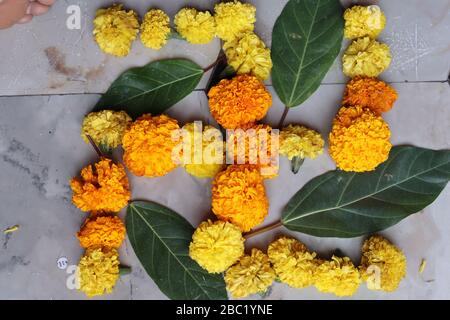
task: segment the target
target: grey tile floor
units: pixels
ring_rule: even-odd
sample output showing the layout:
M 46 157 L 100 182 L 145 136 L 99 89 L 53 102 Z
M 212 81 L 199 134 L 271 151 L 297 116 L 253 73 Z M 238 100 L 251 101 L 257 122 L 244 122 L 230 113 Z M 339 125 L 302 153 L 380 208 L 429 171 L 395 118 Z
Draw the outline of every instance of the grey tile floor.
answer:
M 145 49 L 137 42 L 128 58 L 119 59 L 103 55 L 91 39 L 91 22 L 95 9 L 112 1 L 59 1 L 48 15 L 38 18 L 31 24 L 0 31 L 0 204 L 0 230 L 19 223 L 20 230 L 7 236 L 0 234 L 0 299 L 83 299 L 83 295 L 66 287 L 67 273 L 57 268 L 56 259 L 67 256 L 70 264 L 76 264 L 82 252 L 74 235 L 85 217 L 71 204 L 68 182 L 81 168 L 95 159 L 95 153 L 78 137 L 81 121 L 113 79 L 124 70 L 163 57 L 187 57 L 205 66 L 213 61 L 219 49 L 218 43 L 195 47 L 173 39 L 160 53 Z M 385 118 L 391 127 L 394 144 L 408 144 L 437 149 L 450 149 L 450 88 L 446 81 L 450 68 L 450 0 L 381 0 L 376 2 L 386 11 L 388 25 L 381 38 L 392 47 L 394 58 L 391 68 L 381 76 L 399 91 L 399 99 L 395 107 Z M 372 292 L 362 286 L 354 298 L 365 299 L 395 299 L 450 298 L 450 277 L 449 224 L 450 189 L 448 186 L 434 204 L 383 233 L 404 250 L 408 260 L 408 274 L 397 292 L 390 294 Z M 153 179 L 132 178 L 133 198 L 144 198 L 164 204 L 179 212 L 195 225 L 204 220 L 210 209 L 210 182 L 193 179 L 180 169 L 163 178 Z M 339 106 L 345 81 L 338 60 L 320 88 L 305 104 L 289 113 L 287 121 L 307 124 L 327 136 L 332 119 Z M 290 173 L 288 163 L 282 161 L 280 177 L 267 183 L 271 211 L 265 223 L 277 220 L 286 201 L 308 180 L 335 167 L 327 154 L 314 161 L 306 161 L 301 173 L 295 176 Z M 127 241 L 121 250 L 121 260 L 133 268 L 132 274 L 121 278 L 114 293 L 103 297 L 107 299 L 165 299 L 163 295 L 141 267 Z M 168 111 L 181 122 L 196 120 L 211 121 L 204 92 L 196 91 Z M 323 255 L 329 254 L 338 247 L 357 262 L 362 239 L 323 239 L 296 234 L 306 244 Z M 270 29 L 286 1 L 252 0 L 258 9 L 257 32 L 270 44 Z M 319 294 L 315 289 L 295 290 L 277 282 L 267 299 L 334 299 L 331 295 Z M 158 0 L 147 2 L 128 0 L 123 2 L 143 14 L 149 6 L 158 6 L 173 14 L 187 2 L 180 0 L 168 1 Z M 81 30 L 69 30 L 65 27 L 66 9 L 71 4 L 80 5 L 83 14 Z M 284 108 L 274 94 L 274 103 L 265 122 L 276 125 Z M 52 67 L 52 58 L 45 54 L 54 47 L 69 72 L 62 72 Z M 280 231 L 250 240 L 249 245 L 263 248 Z M 192 1 L 188 3 L 204 8 L 211 8 L 211 1 Z M 427 267 L 423 275 L 417 272 L 422 259 L 428 259 Z

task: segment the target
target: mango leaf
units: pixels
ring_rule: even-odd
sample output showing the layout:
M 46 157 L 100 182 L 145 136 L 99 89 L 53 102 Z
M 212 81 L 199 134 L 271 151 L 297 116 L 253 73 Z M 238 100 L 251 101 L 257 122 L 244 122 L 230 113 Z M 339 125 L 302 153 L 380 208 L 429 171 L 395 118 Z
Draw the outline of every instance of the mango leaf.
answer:
M 227 293 L 222 275 L 210 274 L 189 257 L 189 246 L 194 229 L 185 219 L 175 212 L 163 206 L 151 202 L 135 201 L 128 206 L 126 220 L 126 225 L 128 237 L 137 256 L 146 271 L 164 294 L 171 299 L 182 300 L 194 300 L 227 299 Z
M 446 185 L 450 178 L 450 150 L 437 151 L 407 146 L 400 146 L 392 149 L 388 160 L 374 171 L 365 173 L 357 173 L 345 172 L 337 170 L 326 173 L 308 182 L 289 202 L 282 214 L 282 222 L 284 226 L 291 230 L 321 237 L 335 237 L 350 238 L 380 231 L 394 225 L 410 215 L 420 211 L 432 203 L 439 195 Z
M 152 62 L 143 67 L 133 68 L 120 75 L 113 83 L 97 104 L 93 111 L 97 111 L 106 109 L 126 111 L 132 118 L 136 118 L 145 113 L 158 114 L 163 112 L 178 102 L 194 90 L 198 84 L 203 74 L 203 69 L 196 64 L 188 60 L 180 59 L 171 59 Z
M 343 25 L 342 8 L 338 0 L 290 0 L 286 5 L 274 26 L 272 38 L 272 54 L 273 64 L 272 77 L 273 85 L 281 101 L 288 107 L 294 107 L 299 105 L 309 98 L 318 88 L 340 51 L 343 38 Z

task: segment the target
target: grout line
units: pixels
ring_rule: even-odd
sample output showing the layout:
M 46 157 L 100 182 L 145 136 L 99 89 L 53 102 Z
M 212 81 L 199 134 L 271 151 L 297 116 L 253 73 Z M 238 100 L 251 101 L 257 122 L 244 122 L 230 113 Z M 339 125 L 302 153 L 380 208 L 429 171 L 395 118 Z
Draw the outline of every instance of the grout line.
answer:
M 29 94 L 7 95 L 0 95 L 0 98 L 25 97 L 31 97 L 54 96 L 66 96 L 89 95 L 102 95 L 102 93 L 96 92 L 83 92 L 79 93 L 57 93 Z M 416 81 L 410 81 L 404 80 L 406 81 L 397 81 L 385 82 L 391 84 L 418 84 L 425 83 L 423 84 L 430 83 L 449 83 L 450 85 L 450 80 L 438 80 Z M 320 86 L 346 85 L 346 83 L 339 82 L 322 83 Z M 193 92 L 204 92 L 206 89 L 194 89 Z M 266 87 L 274 88 L 272 84 L 266 84 Z

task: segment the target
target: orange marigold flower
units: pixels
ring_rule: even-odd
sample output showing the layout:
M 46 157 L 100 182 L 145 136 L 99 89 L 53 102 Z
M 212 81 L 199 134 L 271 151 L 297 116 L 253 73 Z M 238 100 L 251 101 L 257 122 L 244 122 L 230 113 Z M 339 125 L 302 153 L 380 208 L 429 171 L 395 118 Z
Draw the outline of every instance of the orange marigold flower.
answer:
M 272 96 L 261 81 L 252 75 L 239 75 L 230 80 L 225 79 L 211 89 L 208 94 L 210 110 L 216 121 L 226 129 L 233 129 L 245 127 L 265 117 L 269 108 L 272 104 Z
M 342 107 L 333 122 L 333 127 L 329 139 L 329 149 L 330 155 L 334 160 L 339 168 L 345 171 L 361 172 L 374 170 L 377 166 L 387 160 L 392 145 L 389 140 L 391 135 L 389 127 L 382 117 L 367 109 L 359 106 Z
M 272 127 L 265 124 L 254 124 L 243 130 L 236 130 L 231 133 L 227 140 L 227 152 L 228 156 L 232 155 L 233 163 L 240 164 L 254 165 L 258 169 L 264 178 L 273 178 L 277 176 L 279 168 L 278 163 L 279 150 L 278 137 L 275 135 L 275 142 L 272 138 Z
M 96 248 L 100 247 L 115 248 L 119 248 L 125 237 L 125 226 L 119 217 L 115 216 L 96 216 L 87 219 L 77 234 L 81 247 L 86 248 Z
M 268 212 L 269 203 L 266 194 L 263 179 L 258 169 L 253 166 L 243 165 L 231 165 L 224 171 L 217 174 L 213 182 L 212 193 L 212 210 L 219 219 L 233 223 L 245 232 L 249 231 L 258 224 L 262 223 Z
M 396 90 L 382 81 L 375 78 L 365 77 L 355 77 L 348 83 L 346 87 L 343 101 L 343 105 L 357 105 L 366 108 L 368 108 L 374 112 L 380 114 L 390 110 L 397 99 L 397 94 Z
M 172 139 L 172 135 L 179 127 L 177 120 L 171 118 L 165 115 L 153 116 L 146 114 L 137 119 L 128 129 L 125 133 L 123 139 L 124 161 L 129 170 L 137 176 L 156 177 L 163 176 L 173 170 L 177 167 L 172 158 L 172 151 L 175 147 L 177 143 Z
M 130 198 L 129 182 L 124 167 L 120 164 L 114 164 L 111 159 L 102 158 L 99 162 L 95 164 L 95 170 L 91 164 L 81 170 L 81 178 L 77 177 L 71 180 L 70 185 L 74 193 L 72 200 L 75 205 L 81 210 L 85 212 L 99 213 L 108 212 L 118 212 L 127 205 Z

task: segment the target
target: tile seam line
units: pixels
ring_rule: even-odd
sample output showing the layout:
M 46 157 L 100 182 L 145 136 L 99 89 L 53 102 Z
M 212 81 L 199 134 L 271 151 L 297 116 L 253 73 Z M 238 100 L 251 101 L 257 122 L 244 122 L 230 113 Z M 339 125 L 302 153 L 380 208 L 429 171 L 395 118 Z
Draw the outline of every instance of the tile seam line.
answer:
M 0 98 L 27 97 L 40 96 L 65 96 L 88 95 L 101 95 L 104 93 L 96 92 L 77 92 L 73 93 L 52 93 L 32 94 L 28 94 L 6 95 L 0 95 Z M 387 81 L 386 83 L 391 84 L 425 84 L 429 83 L 433 84 L 434 83 L 439 84 L 448 83 L 448 80 L 428 80 L 426 81 L 390 81 L 392 82 Z M 333 83 L 331 82 L 329 83 L 323 83 L 319 86 L 322 86 L 345 85 L 347 83 L 341 82 L 337 82 Z M 205 92 L 205 89 L 199 88 L 192 91 L 194 92 Z M 266 83 L 266 87 L 273 88 L 273 85 L 267 85 Z

